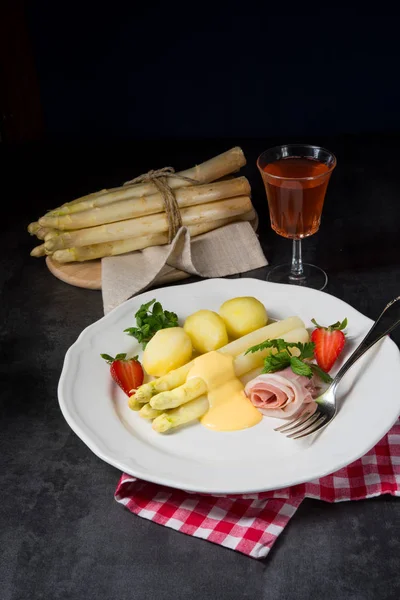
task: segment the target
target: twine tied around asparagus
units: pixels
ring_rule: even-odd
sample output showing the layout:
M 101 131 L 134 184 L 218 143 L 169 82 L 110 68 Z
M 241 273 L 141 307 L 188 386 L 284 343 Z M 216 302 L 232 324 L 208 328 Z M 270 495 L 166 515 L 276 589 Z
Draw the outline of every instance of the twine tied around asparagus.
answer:
M 152 182 L 158 189 L 162 196 L 168 222 L 168 243 L 171 243 L 180 227 L 182 227 L 182 219 L 179 206 L 173 191 L 168 183 L 168 177 L 172 176 L 175 178 L 187 181 L 193 184 L 199 184 L 198 180 L 175 173 L 174 167 L 165 167 L 160 169 L 150 171 L 124 183 L 124 185 L 130 185 L 139 183 Z

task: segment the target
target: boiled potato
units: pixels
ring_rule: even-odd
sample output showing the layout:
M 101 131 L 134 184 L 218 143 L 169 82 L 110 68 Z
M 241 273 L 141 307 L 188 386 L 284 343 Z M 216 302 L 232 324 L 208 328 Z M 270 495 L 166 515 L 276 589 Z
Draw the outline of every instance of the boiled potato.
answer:
M 219 312 L 226 326 L 229 336 L 233 338 L 238 338 L 258 329 L 265 326 L 268 320 L 267 312 L 264 306 L 260 301 L 253 297 L 237 297 L 229 300 L 222 304 Z
M 200 310 L 187 318 L 184 325 L 185 332 L 190 336 L 193 346 L 199 353 L 203 354 L 220 348 L 228 343 L 228 337 L 226 328 L 223 320 L 217 313 L 209 310 Z
M 142 364 L 146 372 L 151 375 L 159 377 L 185 364 L 191 360 L 193 349 L 191 339 L 181 326 L 159 330 L 149 342 L 146 347 L 143 354 Z

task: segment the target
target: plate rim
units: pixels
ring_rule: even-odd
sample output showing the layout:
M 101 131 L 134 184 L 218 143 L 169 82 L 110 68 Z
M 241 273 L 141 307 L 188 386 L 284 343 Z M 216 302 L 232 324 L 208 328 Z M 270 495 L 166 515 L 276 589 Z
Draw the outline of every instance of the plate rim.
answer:
M 245 285 L 247 281 L 276 288 L 293 289 L 293 285 L 272 283 L 261 279 L 246 277 L 241 278 L 221 278 L 205 279 L 194 282 L 147 290 L 129 299 L 92 323 L 82 330 L 75 341 L 68 349 L 64 358 L 62 369 L 57 388 L 58 402 L 64 418 L 71 429 L 98 458 L 132 477 L 180 490 L 217 495 L 246 495 L 278 490 L 312 481 L 333 473 L 347 466 L 362 457 L 381 440 L 396 422 L 399 415 L 394 418 L 385 432 L 377 435 L 365 451 L 365 449 L 338 463 L 334 470 L 330 467 L 321 472 L 321 468 L 316 468 L 315 474 L 300 478 L 295 482 L 291 481 L 275 486 L 264 486 L 244 490 L 240 486 L 236 488 L 231 488 L 225 491 L 204 485 L 195 486 L 186 483 L 172 482 L 164 475 L 159 476 L 149 472 L 138 474 L 110 451 L 108 453 L 104 443 L 98 443 L 91 438 L 89 430 L 84 430 L 76 420 L 63 394 L 64 388 L 73 354 L 82 342 L 94 329 L 101 328 L 103 323 L 110 321 L 118 314 L 129 310 L 129 305 L 134 305 L 145 295 L 154 295 L 159 291 L 181 288 L 199 287 L 213 283 L 217 285 L 223 282 L 240 282 Z M 325 291 L 320 291 L 305 287 L 296 287 L 296 291 L 300 290 L 324 295 L 334 299 L 345 306 L 349 307 L 372 326 L 374 321 L 346 302 Z M 387 335 L 388 342 L 393 345 L 400 359 L 400 353 L 397 344 Z

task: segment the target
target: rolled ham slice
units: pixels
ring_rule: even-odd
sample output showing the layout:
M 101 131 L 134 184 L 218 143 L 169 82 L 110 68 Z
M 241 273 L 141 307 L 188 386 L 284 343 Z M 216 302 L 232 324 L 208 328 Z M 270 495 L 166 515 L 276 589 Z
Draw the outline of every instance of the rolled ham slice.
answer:
M 317 406 L 313 398 L 315 392 L 315 388 L 312 380 L 304 376 L 298 375 L 292 371 L 291 366 L 277 373 L 265 374 L 260 375 L 248 383 L 245 387 L 245 392 L 248 397 L 254 406 L 267 416 L 284 419 L 300 415 L 307 409 L 311 414 L 315 412 Z

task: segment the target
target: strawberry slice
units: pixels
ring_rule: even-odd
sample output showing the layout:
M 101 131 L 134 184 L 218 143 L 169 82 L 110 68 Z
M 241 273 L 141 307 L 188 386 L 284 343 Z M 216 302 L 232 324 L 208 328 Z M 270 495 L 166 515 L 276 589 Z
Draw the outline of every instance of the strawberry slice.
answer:
M 347 319 L 345 319 L 341 322 L 339 321 L 327 327 L 321 327 L 313 318 L 312 321 L 317 328 L 311 333 L 311 339 L 315 346 L 314 354 L 319 367 L 326 372 L 330 371 L 338 357 L 342 351 L 345 344 L 345 336 L 343 332 L 347 325 Z
M 107 354 L 101 354 L 101 357 L 106 360 L 109 365 L 110 363 L 110 372 L 113 379 L 126 394 L 130 396 L 133 390 L 137 389 L 143 383 L 144 375 L 142 365 L 138 360 L 138 356 L 126 359 L 126 353 L 120 353 L 122 354 L 117 354 L 115 358 Z

